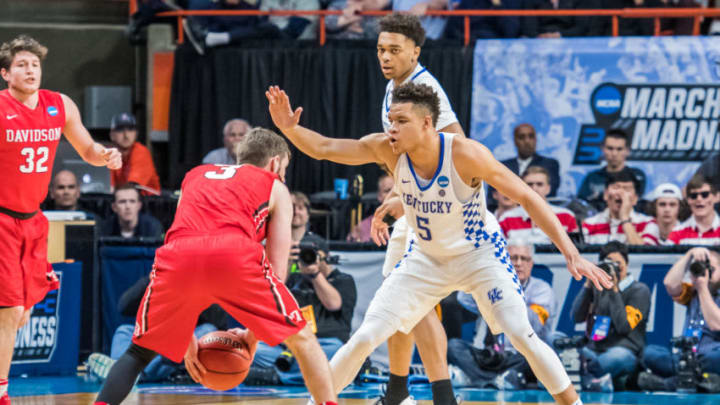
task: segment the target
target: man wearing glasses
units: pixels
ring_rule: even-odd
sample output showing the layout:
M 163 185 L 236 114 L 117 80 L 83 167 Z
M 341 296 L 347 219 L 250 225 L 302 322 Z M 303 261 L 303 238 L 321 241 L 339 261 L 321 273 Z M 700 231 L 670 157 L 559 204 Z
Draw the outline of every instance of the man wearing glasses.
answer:
M 714 185 L 710 183 L 701 174 L 695 174 L 688 183 L 686 187 L 686 198 L 691 210 L 692 214 L 688 219 L 680 224 L 672 231 L 667 238 L 675 244 L 688 245 L 703 245 L 707 246 L 716 245 L 720 245 L 720 219 L 715 210 L 714 205 L 720 201 L 720 197 Z

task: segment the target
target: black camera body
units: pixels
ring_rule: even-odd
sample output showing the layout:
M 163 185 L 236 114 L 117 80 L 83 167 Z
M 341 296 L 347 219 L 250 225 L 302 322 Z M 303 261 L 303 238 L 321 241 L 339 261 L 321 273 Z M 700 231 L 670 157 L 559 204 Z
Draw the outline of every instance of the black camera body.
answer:
M 696 277 L 700 277 L 704 276 L 707 270 L 708 277 L 711 277 L 714 269 L 710 264 L 709 259 L 706 258 L 701 260 L 697 260 L 693 258 L 689 263 L 687 270 L 692 276 Z
M 691 336 L 679 336 L 671 339 L 670 341 L 672 348 L 680 354 L 676 364 L 677 378 L 677 390 L 681 392 L 695 392 L 698 384 L 702 377 L 702 370 L 695 354 L 694 348 L 698 342 L 697 337 Z
M 598 262 L 598 267 L 607 273 L 607 274 L 612 276 L 619 277 L 620 271 L 620 267 L 618 263 L 610 260 L 605 259 L 599 263 Z
M 299 248 L 299 252 L 298 257 L 300 262 L 307 266 L 317 263 L 318 259 L 318 252 L 321 250 L 316 243 L 312 242 L 300 242 L 298 246 Z M 339 256 L 327 255 L 323 260 L 328 264 L 339 264 Z

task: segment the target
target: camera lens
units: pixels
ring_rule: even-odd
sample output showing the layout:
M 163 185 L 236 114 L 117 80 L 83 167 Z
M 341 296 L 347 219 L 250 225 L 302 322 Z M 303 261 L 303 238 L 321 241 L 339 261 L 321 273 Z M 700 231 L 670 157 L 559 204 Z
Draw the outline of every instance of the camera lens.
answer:
M 316 263 L 317 259 L 317 254 L 314 248 L 302 248 L 299 253 L 299 258 L 301 262 L 307 265 L 310 265 Z

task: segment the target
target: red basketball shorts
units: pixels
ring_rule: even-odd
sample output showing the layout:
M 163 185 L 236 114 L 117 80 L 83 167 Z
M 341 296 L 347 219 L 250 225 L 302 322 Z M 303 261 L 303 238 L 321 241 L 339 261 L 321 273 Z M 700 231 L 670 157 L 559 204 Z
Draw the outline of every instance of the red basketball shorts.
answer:
M 236 320 L 254 332 L 257 338 L 271 345 L 276 345 L 303 328 L 305 323 L 294 297 L 285 286 L 275 275 L 266 259 L 263 246 L 242 236 L 225 234 L 220 236 L 186 237 L 173 240 L 157 250 L 150 283 L 141 302 L 137 315 L 133 342 L 177 362 L 182 360 L 194 330 L 199 314 L 213 303 L 217 303 Z
M 38 212 L 35 216 L 29 219 L 22 220 L 0 213 L 0 307 L 6 307 L 23 306 L 26 310 L 43 299 L 48 291 L 58 288 L 57 278 L 47 260 L 48 221 L 42 213 Z

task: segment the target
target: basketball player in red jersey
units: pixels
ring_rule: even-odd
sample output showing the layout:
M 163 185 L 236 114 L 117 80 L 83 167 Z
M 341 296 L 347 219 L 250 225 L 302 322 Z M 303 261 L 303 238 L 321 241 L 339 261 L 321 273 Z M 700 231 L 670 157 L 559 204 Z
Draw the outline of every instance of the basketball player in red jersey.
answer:
M 0 171 L 3 180 L 0 186 L 0 381 L 0 405 L 9 405 L 8 378 L 17 329 L 27 322 L 32 306 L 43 299 L 47 291 L 57 287 L 57 279 L 47 263 L 47 247 L 48 221 L 38 208 L 47 194 L 57 145 L 63 133 L 84 160 L 93 165 L 119 169 L 122 163 L 120 153 L 115 149 L 108 149 L 95 142 L 82 124 L 78 108 L 72 100 L 63 94 L 39 89 L 42 75 L 41 62 L 48 50 L 32 38 L 21 36 L 0 46 L 0 74 L 9 88 L 0 92 Z
M 150 282 L 138 311 L 133 342 L 124 355 L 114 363 L 95 405 L 118 405 L 125 399 L 140 372 L 158 354 L 177 362 L 184 358 L 187 371 L 196 382 L 202 382 L 205 370 L 197 357 L 197 341 L 193 333 L 198 314 L 215 302 L 248 329 L 244 334 L 254 356 L 257 338 L 272 346 L 284 342 L 296 357 L 308 388 L 316 403 L 337 405 L 328 362 L 319 344 L 301 314 L 297 303 L 284 284 L 291 243 L 291 224 L 293 212 L 290 194 L 283 182 L 290 155 L 288 145 L 282 137 L 266 129 L 256 128 L 245 135 L 236 148 L 239 165 L 201 165 L 187 173 L 182 183 L 181 196 L 173 224 L 167 233 L 165 244 L 157 250 Z

